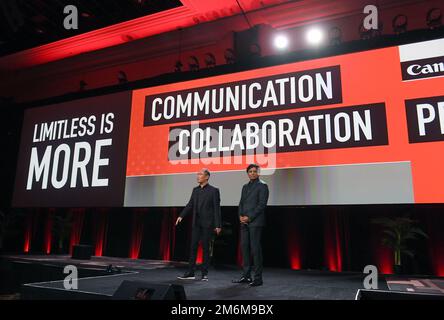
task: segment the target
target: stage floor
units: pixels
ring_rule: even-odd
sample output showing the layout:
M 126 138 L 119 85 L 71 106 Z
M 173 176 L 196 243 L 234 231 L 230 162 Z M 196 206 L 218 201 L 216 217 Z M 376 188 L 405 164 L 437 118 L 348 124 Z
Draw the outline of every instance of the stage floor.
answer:
M 197 280 L 178 280 L 177 276 L 182 275 L 186 269 L 186 263 L 182 263 L 153 260 L 131 259 L 107 257 L 94 257 L 90 260 L 74 260 L 66 255 L 53 255 L 47 256 L 29 255 L 3 256 L 9 261 L 19 261 L 23 263 L 27 263 L 58 266 L 62 271 L 62 266 L 69 264 L 75 265 L 82 269 L 98 270 L 102 272 L 100 275 L 80 278 L 78 284 L 78 290 L 83 293 L 111 298 L 114 293 L 124 280 L 139 281 L 144 281 L 161 284 L 180 284 L 184 286 L 187 299 L 210 300 L 256 300 L 269 299 L 273 300 L 306 299 L 354 300 L 358 289 L 363 289 L 363 281 L 364 275 L 359 273 L 340 273 L 324 271 L 317 271 L 265 268 L 263 274 L 264 286 L 252 288 L 245 284 L 234 284 L 230 281 L 237 278 L 242 274 L 237 267 L 229 267 L 209 268 L 209 282 Z M 63 280 L 27 283 L 26 285 L 35 289 L 44 288 L 64 291 Z M 110 264 L 121 269 L 122 273 L 103 275 L 104 270 Z M 379 278 L 379 289 L 387 290 L 388 288 L 384 279 Z M 200 272 L 197 272 L 196 276 L 200 276 Z M 61 274 L 59 280 L 65 276 Z

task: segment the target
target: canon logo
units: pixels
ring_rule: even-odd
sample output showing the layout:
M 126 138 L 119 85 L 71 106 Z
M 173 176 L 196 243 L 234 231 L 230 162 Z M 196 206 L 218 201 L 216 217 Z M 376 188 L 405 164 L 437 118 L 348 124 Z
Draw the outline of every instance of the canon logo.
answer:
M 439 62 L 441 63 L 427 64 L 423 65 L 417 64 L 410 65 L 407 69 L 407 72 L 409 75 L 416 76 L 423 74 L 425 75 L 440 72 L 444 72 L 444 62 Z
M 411 61 L 401 62 L 402 74 L 403 80 L 412 80 L 444 76 L 444 56 L 425 59 Z

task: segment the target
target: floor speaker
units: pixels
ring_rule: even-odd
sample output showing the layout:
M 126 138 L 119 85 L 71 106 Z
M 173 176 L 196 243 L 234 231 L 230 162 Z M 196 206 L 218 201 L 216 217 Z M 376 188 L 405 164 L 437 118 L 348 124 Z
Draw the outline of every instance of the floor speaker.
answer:
M 78 259 L 87 260 L 91 259 L 92 251 L 92 246 L 88 245 L 74 245 L 73 248 L 72 259 Z
M 186 297 L 184 289 L 182 285 L 168 284 L 163 284 L 139 281 L 134 281 L 124 280 L 115 292 L 113 296 L 113 300 L 186 300 Z

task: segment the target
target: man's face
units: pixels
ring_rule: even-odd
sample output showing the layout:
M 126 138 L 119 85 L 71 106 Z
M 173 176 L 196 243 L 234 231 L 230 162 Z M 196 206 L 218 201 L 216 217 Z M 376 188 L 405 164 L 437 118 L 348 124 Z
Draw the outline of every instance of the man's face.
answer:
M 259 176 L 258 169 L 254 167 L 253 167 L 248 170 L 248 176 L 250 180 L 254 180 L 258 178 Z
M 201 184 L 206 182 L 207 180 L 208 182 L 208 177 L 205 173 L 205 172 L 201 170 L 197 174 L 197 183 Z

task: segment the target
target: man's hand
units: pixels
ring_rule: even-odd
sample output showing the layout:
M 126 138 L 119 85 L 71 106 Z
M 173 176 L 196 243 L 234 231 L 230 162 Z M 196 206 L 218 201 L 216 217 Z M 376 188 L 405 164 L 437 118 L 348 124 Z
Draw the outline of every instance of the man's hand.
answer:
M 181 222 L 183 218 L 182 217 L 178 217 L 175 224 L 176 226 Z
M 248 224 L 249 222 L 249 217 L 247 216 L 240 216 L 240 220 L 241 224 Z
M 215 231 L 217 235 L 219 235 L 221 231 L 221 228 L 215 228 L 214 231 Z

